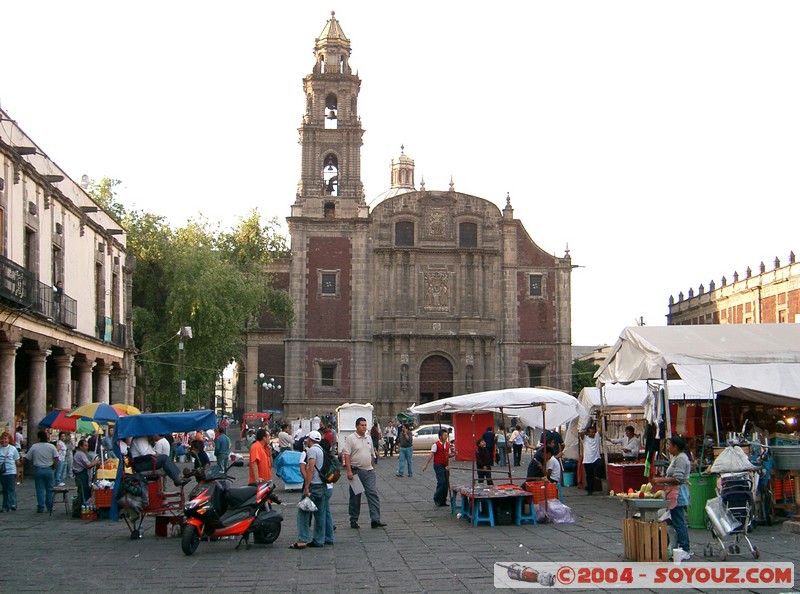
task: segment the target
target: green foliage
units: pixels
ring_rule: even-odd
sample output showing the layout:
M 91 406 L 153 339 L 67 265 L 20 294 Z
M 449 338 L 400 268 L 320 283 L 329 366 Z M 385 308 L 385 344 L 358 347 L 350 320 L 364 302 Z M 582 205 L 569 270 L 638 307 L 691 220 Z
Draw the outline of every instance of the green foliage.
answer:
M 572 390 L 576 395 L 585 387 L 592 387 L 596 385 L 593 377 L 595 372 L 599 369 L 599 365 L 586 361 L 577 359 L 573 361 L 572 370 Z
M 245 329 L 267 309 L 276 318 L 291 324 L 293 309 L 287 293 L 270 288 L 269 277 L 263 273 L 264 265 L 287 253 L 285 238 L 280 235 L 275 217 L 262 226 L 257 209 L 252 211 L 231 231 L 223 231 L 203 218 L 188 221 L 184 226 L 173 230 L 164 217 L 141 211 L 128 211 L 114 198 L 114 188 L 121 182 L 106 178 L 90 185 L 90 191 L 97 202 L 116 216 L 126 226 L 128 253 L 135 258 L 132 295 L 134 340 L 139 352 L 137 359 L 140 374 L 136 384 L 144 391 L 146 406 L 154 411 L 177 410 L 179 406 L 180 366 L 178 330 L 183 326 L 192 326 L 193 338 L 184 340 L 184 365 L 187 388 L 185 408 L 212 405 L 215 384 L 220 372 L 243 351 Z

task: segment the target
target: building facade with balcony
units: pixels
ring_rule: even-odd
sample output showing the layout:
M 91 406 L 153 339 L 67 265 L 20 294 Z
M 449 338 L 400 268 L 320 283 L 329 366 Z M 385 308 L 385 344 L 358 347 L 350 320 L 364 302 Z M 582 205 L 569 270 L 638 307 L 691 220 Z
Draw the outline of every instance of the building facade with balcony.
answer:
M 0 110 L 0 428 L 26 422 L 30 444 L 35 442 L 36 423 L 52 408 L 66 408 L 94 401 L 133 403 L 133 345 L 131 335 L 131 270 L 126 252 L 124 228 L 87 195 L 86 190 L 67 176 L 5 111 Z
M 776 257 L 770 271 L 762 261 L 756 274 L 749 266 L 742 277 L 735 271 L 730 280 L 723 276 L 718 286 L 712 279 L 707 287 L 700 285 L 696 291 L 691 287 L 686 294 L 679 292 L 677 300 L 671 295 L 669 303 L 668 325 L 780 323 L 800 323 L 800 263 L 796 262 L 795 255 L 791 251 L 786 264 L 782 265 L 780 259 Z

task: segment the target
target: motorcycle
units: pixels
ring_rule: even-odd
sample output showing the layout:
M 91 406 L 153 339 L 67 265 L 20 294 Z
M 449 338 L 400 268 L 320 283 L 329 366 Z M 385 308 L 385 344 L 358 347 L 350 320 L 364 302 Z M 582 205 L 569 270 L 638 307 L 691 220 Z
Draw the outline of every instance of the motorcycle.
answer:
M 197 550 L 201 538 L 215 539 L 226 536 L 241 536 L 236 549 L 244 542 L 248 551 L 251 547 L 248 536 L 253 535 L 255 544 L 269 544 L 275 541 L 280 534 L 283 517 L 280 513 L 272 509 L 272 502 L 280 504 L 280 500 L 274 494 L 275 484 L 271 481 L 262 481 L 243 487 L 234 488 L 232 484 L 233 478 L 216 467 L 207 472 L 197 471 L 193 473 L 199 482 L 191 493 L 190 498 L 184 509 L 186 520 L 183 528 L 181 545 L 184 554 L 191 555 Z M 233 466 L 241 466 L 242 462 L 235 462 Z

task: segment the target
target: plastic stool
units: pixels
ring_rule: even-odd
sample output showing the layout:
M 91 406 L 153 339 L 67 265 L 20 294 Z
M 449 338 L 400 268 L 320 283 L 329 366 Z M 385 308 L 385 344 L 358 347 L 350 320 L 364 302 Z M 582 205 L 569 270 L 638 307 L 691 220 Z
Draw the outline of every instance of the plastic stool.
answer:
M 455 515 L 457 508 L 457 497 L 459 493 L 459 489 L 451 489 L 450 495 L 450 499 L 451 515 Z
M 473 498 L 473 526 L 477 526 L 481 522 L 488 522 L 493 527 L 495 526 L 495 522 L 493 510 L 493 506 L 491 498 L 482 498 L 484 499 Z M 485 514 L 481 514 L 481 501 L 485 501 L 489 512 Z
M 526 497 L 517 497 L 516 512 L 516 525 L 529 524 L 527 523 L 537 524 L 535 505 L 531 500 L 530 507 L 530 514 L 523 514 L 523 508 Z

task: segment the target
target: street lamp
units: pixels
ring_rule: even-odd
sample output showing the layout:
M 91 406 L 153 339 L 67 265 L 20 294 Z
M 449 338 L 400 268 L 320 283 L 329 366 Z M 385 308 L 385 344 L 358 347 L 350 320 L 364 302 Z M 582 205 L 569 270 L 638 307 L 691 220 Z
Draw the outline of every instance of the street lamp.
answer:
M 192 337 L 192 328 L 188 326 L 181 326 L 177 334 L 180 338 L 178 346 L 180 363 L 180 397 L 179 410 L 184 411 L 184 401 L 186 393 L 186 384 L 184 372 L 185 355 L 184 342 L 184 338 L 191 339 Z
M 270 378 L 269 382 L 264 383 L 264 388 L 270 391 L 270 408 L 271 414 L 274 414 L 275 408 L 275 404 L 274 399 L 275 395 L 275 391 L 281 389 L 281 385 L 275 383 L 275 378 Z

